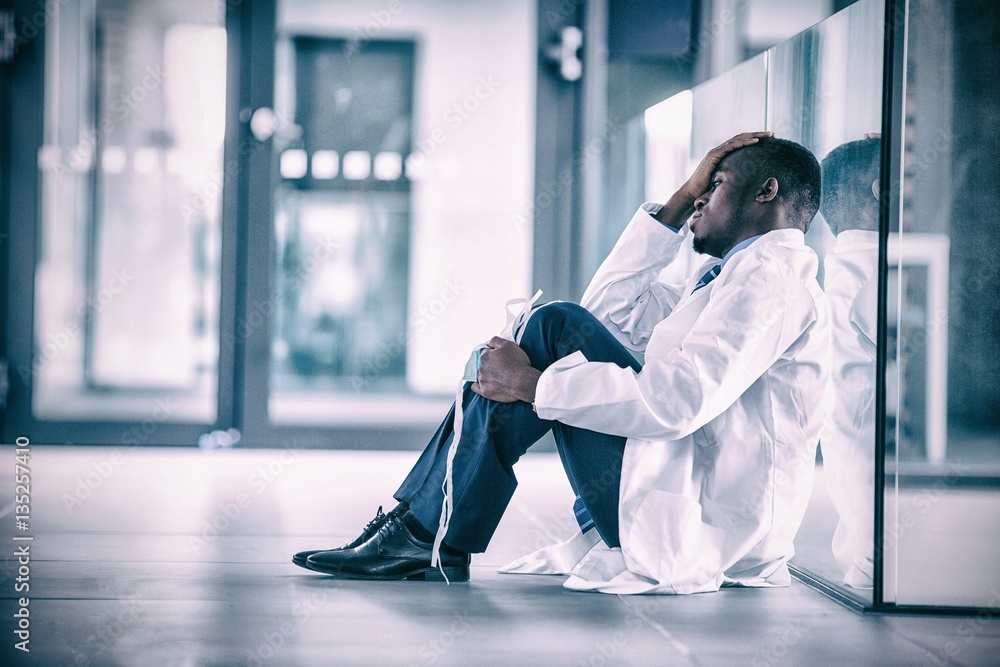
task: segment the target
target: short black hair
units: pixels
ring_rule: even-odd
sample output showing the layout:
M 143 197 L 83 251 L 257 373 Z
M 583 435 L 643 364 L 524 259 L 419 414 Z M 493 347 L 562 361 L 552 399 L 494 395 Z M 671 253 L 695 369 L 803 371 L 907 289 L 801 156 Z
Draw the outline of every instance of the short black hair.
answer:
M 846 229 L 877 229 L 877 221 L 862 220 L 866 204 L 871 204 L 875 199 L 872 189 L 872 182 L 880 176 L 881 139 L 871 138 L 846 143 L 834 148 L 823 160 L 821 164 L 824 184 L 820 210 L 835 235 Z
M 820 165 L 814 154 L 807 148 L 793 141 L 772 137 L 761 137 L 758 142 L 740 150 L 752 166 L 755 177 L 764 178 L 774 177 L 779 183 L 779 195 L 783 200 L 789 217 L 803 232 L 807 231 L 820 206 L 822 181 Z

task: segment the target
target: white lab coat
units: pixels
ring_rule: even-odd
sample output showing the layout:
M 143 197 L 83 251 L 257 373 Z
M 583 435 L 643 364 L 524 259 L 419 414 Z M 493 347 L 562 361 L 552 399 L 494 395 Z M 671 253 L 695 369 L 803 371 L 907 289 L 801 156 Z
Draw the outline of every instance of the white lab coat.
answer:
M 621 548 L 609 549 L 590 532 L 518 560 L 500 571 L 516 573 L 568 573 L 567 588 L 615 593 L 691 593 L 713 591 L 725 584 L 760 586 L 789 584 L 786 562 L 793 554 L 792 542 L 811 494 L 816 446 L 823 415 L 829 343 L 825 297 L 815 280 L 818 260 L 798 230 L 775 230 L 733 255 L 714 282 L 692 294 L 695 282 L 716 259 L 699 268 L 684 285 L 668 285 L 655 279 L 681 248 L 687 228 L 676 234 L 639 209 L 589 286 L 582 303 L 629 349 L 646 354 L 641 374 L 612 364 L 588 362 L 579 351 L 556 362 L 542 374 L 535 396 L 539 416 L 592 430 L 626 436 L 619 507 Z
M 845 574 L 844 583 L 857 588 L 871 588 L 873 575 L 874 533 L 875 384 L 877 293 L 878 231 L 846 230 L 837 235 L 836 244 L 824 257 L 825 291 L 829 299 L 832 324 L 831 345 L 830 417 L 822 436 L 824 479 L 839 516 L 832 544 L 833 553 Z

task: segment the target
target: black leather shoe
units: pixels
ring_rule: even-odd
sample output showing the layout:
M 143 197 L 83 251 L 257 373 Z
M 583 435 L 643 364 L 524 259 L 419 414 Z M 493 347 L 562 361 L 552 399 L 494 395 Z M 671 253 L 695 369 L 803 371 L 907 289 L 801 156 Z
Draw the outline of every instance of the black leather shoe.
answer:
M 387 514 L 382 513 L 382 506 L 378 507 L 375 517 L 367 524 L 362 532 L 358 537 L 344 545 L 331 549 L 322 549 L 303 551 L 293 555 L 292 560 L 294 564 L 304 568 L 311 569 L 307 562 L 309 556 L 327 551 L 349 550 L 359 546 L 373 537 L 383 525 L 389 516 L 401 515 L 409 508 L 406 503 L 401 502 Z
M 371 539 L 354 549 L 325 551 L 308 557 L 306 567 L 342 579 L 398 580 L 403 579 L 413 580 L 444 581 L 446 576 L 449 581 L 469 581 L 470 556 L 443 545 L 440 552 L 441 568 L 431 566 L 432 543 L 422 541 L 412 533 L 401 516 L 387 516 L 385 523 Z

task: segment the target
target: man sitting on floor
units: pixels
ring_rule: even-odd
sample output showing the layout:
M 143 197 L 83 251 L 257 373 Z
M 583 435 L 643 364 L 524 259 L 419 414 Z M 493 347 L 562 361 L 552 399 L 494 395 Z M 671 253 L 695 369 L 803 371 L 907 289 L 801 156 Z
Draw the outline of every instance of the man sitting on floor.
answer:
M 565 544 L 545 549 L 510 566 L 508 571 L 570 574 L 566 587 L 614 593 L 690 593 L 716 590 L 723 585 L 787 585 L 792 542 L 809 500 L 827 376 L 829 334 L 824 296 L 815 279 L 818 260 L 803 238 L 820 204 L 820 168 L 806 148 L 764 132 L 742 133 L 709 152 L 688 181 L 664 204 L 645 204 L 635 215 L 583 296 L 582 305 L 558 302 L 534 309 L 515 342 L 494 337 L 482 352 L 478 381 L 465 387 L 459 444 L 451 468 L 450 520 L 442 521 L 442 506 L 455 411 L 446 418 L 395 495 L 400 504 L 386 515 L 379 512 L 359 538 L 341 548 L 298 553 L 292 561 L 309 569 L 348 579 L 469 579 L 470 553 L 484 551 L 517 485 L 512 466 L 528 448 L 550 430 L 577 499 L 575 510 L 582 530 Z M 695 250 L 712 257 L 682 284 L 666 284 L 657 277 L 678 255 L 689 233 Z M 444 532 L 437 567 L 432 566 L 435 531 Z

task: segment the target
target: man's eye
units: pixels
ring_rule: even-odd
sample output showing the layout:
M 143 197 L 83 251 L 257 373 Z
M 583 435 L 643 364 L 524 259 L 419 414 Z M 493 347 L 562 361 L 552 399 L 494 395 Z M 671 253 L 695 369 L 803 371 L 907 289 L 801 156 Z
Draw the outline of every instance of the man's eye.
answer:
M 713 190 L 717 188 L 721 183 L 721 180 L 716 180 L 712 182 L 711 187 Z

